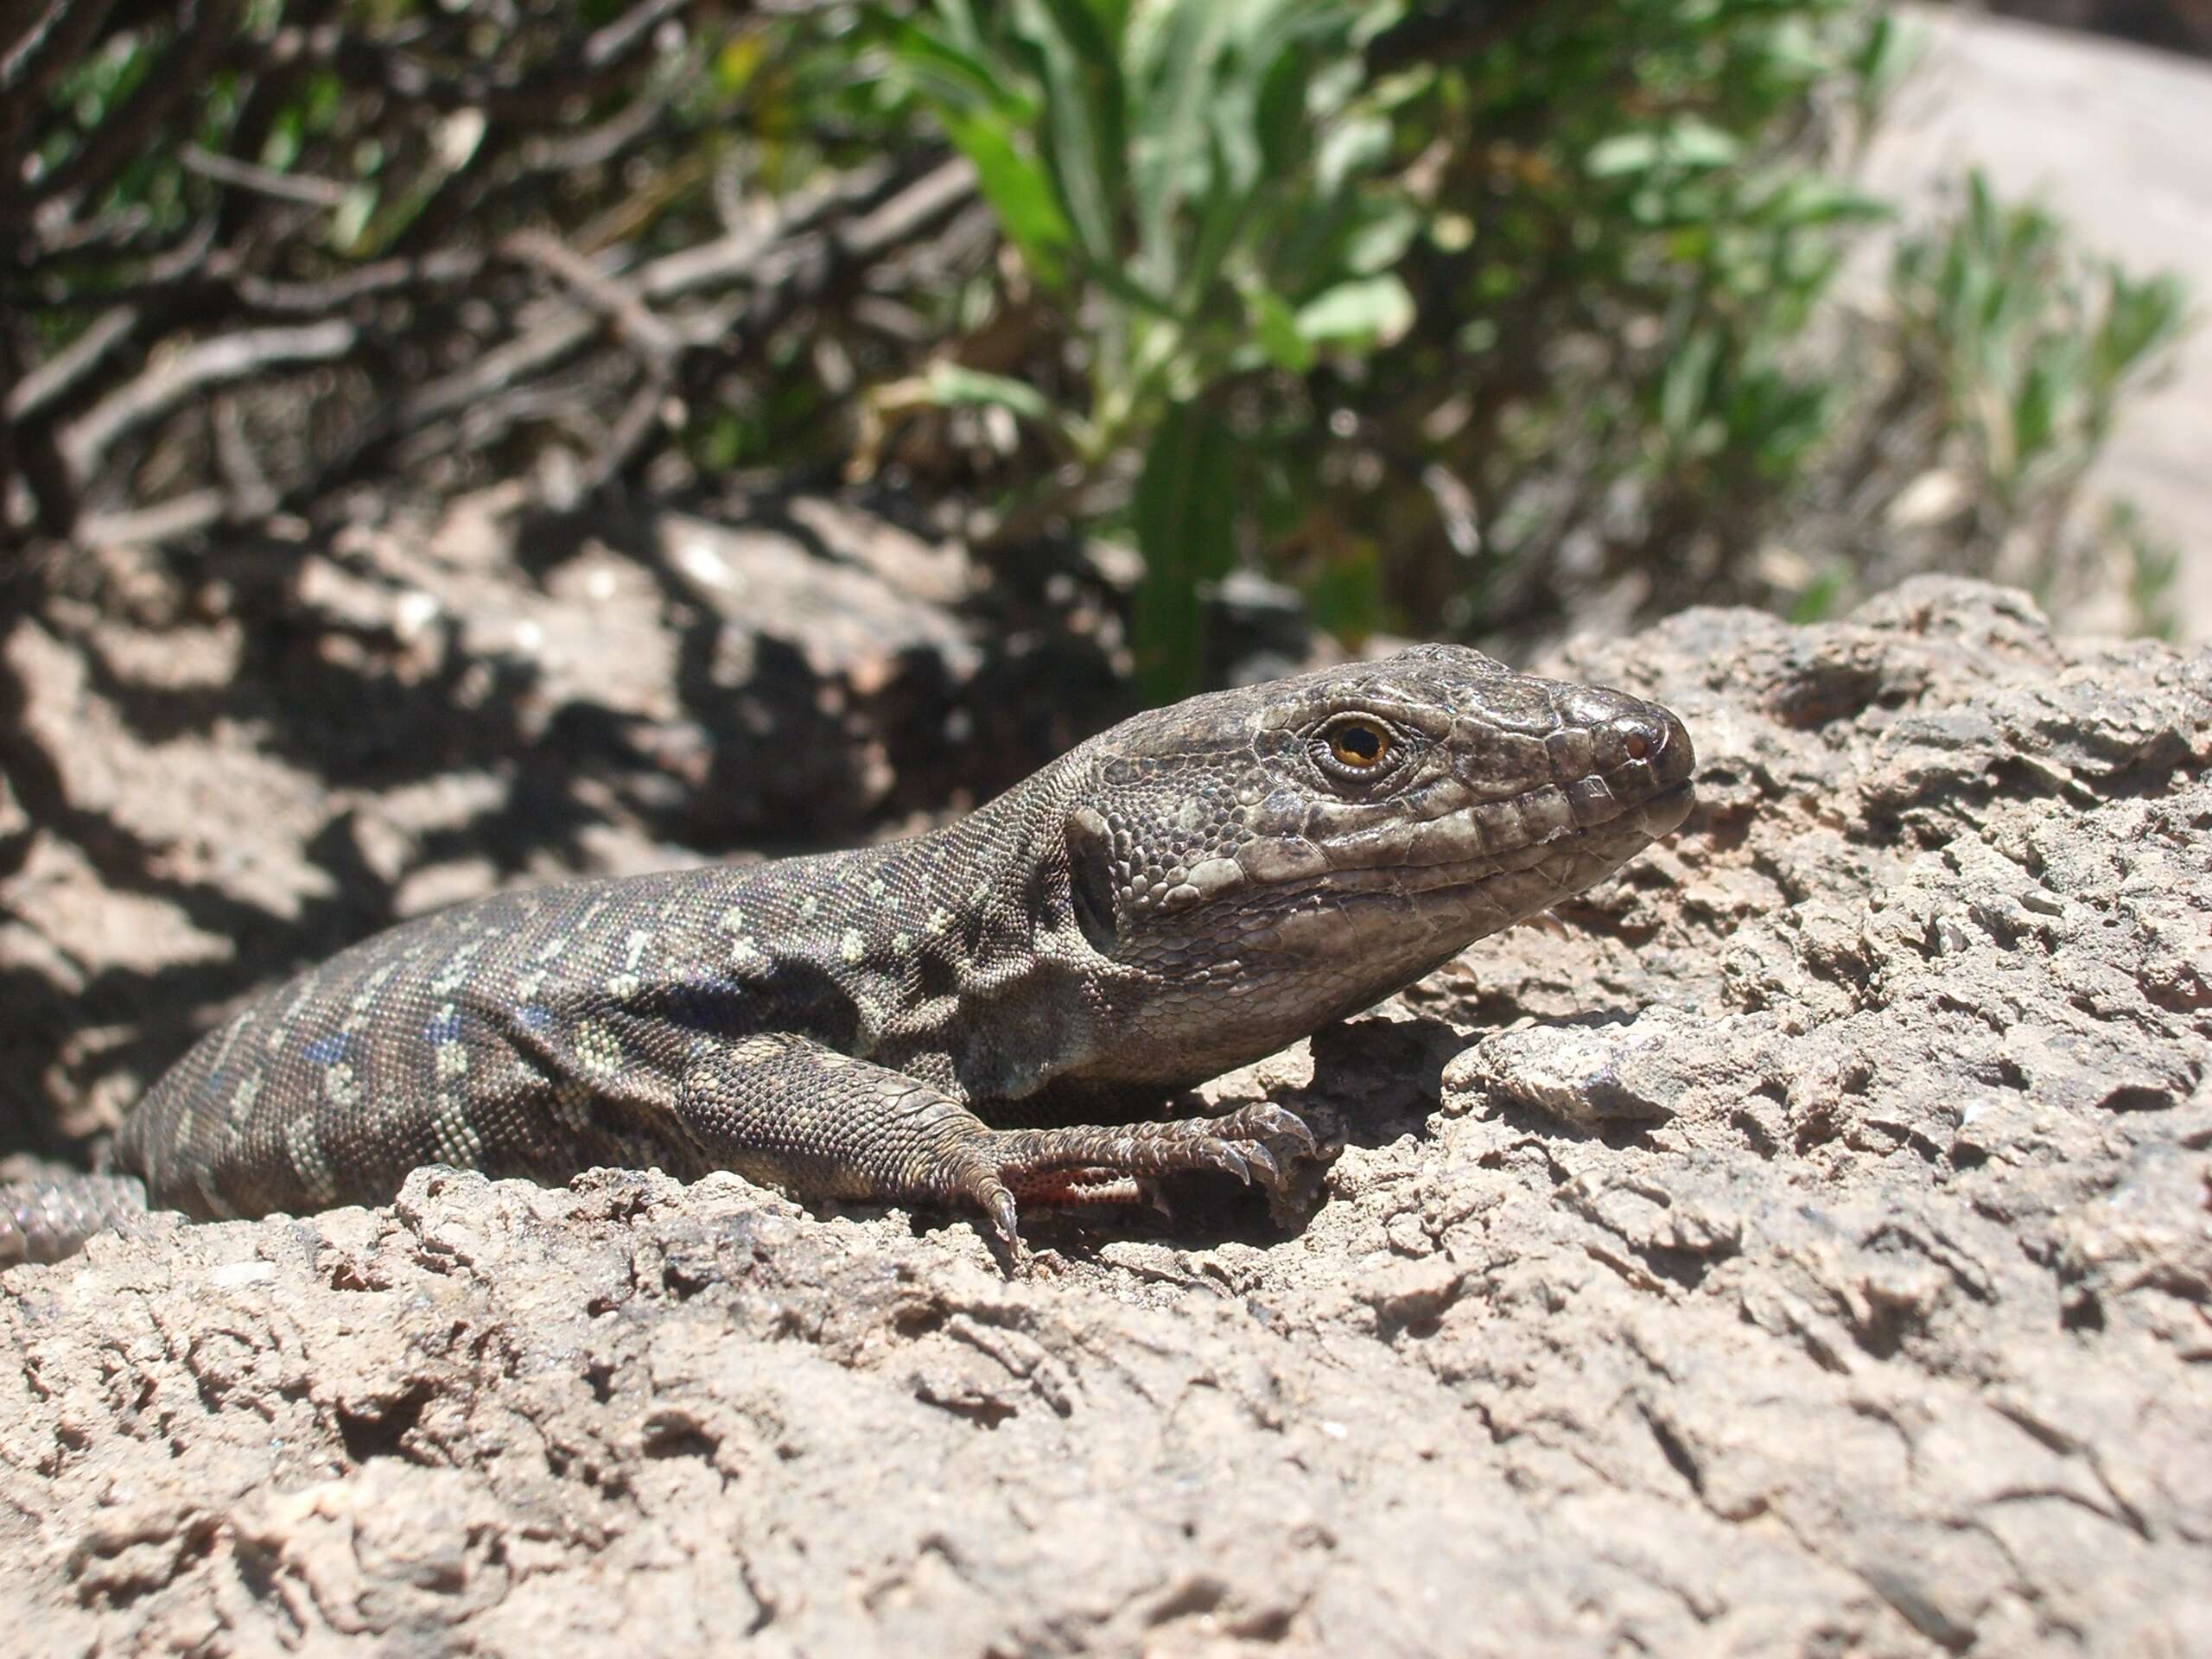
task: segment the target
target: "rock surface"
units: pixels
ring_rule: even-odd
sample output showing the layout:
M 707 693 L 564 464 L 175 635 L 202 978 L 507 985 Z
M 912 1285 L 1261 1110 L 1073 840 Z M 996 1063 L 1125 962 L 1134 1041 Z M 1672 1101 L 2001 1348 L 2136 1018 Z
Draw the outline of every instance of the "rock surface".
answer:
M 601 1173 L 562 1192 L 423 1171 L 392 1208 L 200 1228 L 162 1217 L 67 1263 L 0 1278 L 0 1321 L 22 1363 L 0 1377 L 0 1643 L 40 1653 L 1136 1653 L 2130 1655 L 2212 1649 L 2212 654 L 2063 639 L 2017 594 L 1929 580 L 1814 629 L 1738 612 L 1691 612 L 1634 640 L 1571 649 L 1563 670 L 1660 696 L 1686 718 L 1702 758 L 1702 805 L 1686 833 L 1558 918 L 1487 943 L 1408 995 L 1208 1089 L 1222 1103 L 1265 1094 L 1307 1113 L 1336 1152 L 1294 1214 L 1196 1185 L 1173 1220 L 1121 1212 L 1036 1224 L 1046 1268 L 1009 1282 L 966 1222 L 865 1209 L 820 1214 L 723 1176 L 684 1189 L 653 1173 Z

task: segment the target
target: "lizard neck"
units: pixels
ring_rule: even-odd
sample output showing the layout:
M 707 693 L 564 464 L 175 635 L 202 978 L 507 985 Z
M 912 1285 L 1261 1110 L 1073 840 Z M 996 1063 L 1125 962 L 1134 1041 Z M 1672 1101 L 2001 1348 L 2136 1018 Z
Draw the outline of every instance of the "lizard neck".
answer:
M 1089 947 L 1075 918 L 1070 893 L 1065 819 L 1087 769 L 1080 749 L 954 824 L 910 840 L 836 856 L 836 888 L 868 906 L 844 934 L 853 959 L 832 962 L 835 978 L 861 1012 L 860 1053 L 983 1099 L 1023 1097 L 1092 1059 L 1100 1039 L 1112 967 Z

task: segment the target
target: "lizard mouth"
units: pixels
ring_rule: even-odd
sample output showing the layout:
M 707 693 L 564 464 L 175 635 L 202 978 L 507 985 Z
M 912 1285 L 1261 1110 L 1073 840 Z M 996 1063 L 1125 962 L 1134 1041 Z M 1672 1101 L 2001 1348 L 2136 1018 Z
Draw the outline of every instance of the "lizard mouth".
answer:
M 1519 875 L 1567 857 L 1578 863 L 1596 857 L 1616 866 L 1681 826 L 1695 802 L 1693 785 L 1686 780 L 1598 821 L 1563 827 L 1516 844 L 1489 848 L 1456 856 L 1413 858 L 1360 868 L 1340 868 L 1272 887 L 1274 897 L 1286 908 L 1318 896 L 1363 893 L 1405 896 L 1447 890 L 1476 890 L 1494 879 Z M 1592 875 L 1561 887 L 1562 894 L 1603 878 Z
M 1654 841 L 1673 833 L 1686 821 L 1695 803 L 1694 785 L 1691 780 L 1686 779 L 1661 791 L 1643 804 L 1642 808 L 1645 828 Z
M 1453 955 L 1465 945 L 1597 884 L 1682 823 L 1694 803 L 1694 787 L 1687 777 L 1594 822 L 1559 828 L 1516 845 L 1491 848 L 1459 857 L 1388 862 L 1306 874 L 1249 893 L 1243 935 L 1244 948 L 1259 953 L 1351 959 L 1369 955 Z

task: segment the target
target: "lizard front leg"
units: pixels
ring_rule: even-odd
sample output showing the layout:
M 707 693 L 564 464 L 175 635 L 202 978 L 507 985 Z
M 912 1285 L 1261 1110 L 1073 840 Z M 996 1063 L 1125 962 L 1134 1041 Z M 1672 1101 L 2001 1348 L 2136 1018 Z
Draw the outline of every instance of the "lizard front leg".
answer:
M 1313 1138 L 1295 1116 L 1262 1103 L 1217 1118 L 1040 1128 L 995 1129 L 950 1094 L 903 1073 L 844 1056 L 806 1037 L 773 1034 L 747 1039 L 704 1056 L 685 1074 L 677 1109 L 686 1129 L 709 1160 L 805 1197 L 836 1197 L 978 1206 L 1009 1249 L 1018 1249 L 1017 1198 L 1065 1202 L 1126 1195 L 1141 1179 L 1188 1170 L 1211 1170 L 1274 1182 L 1279 1171 L 1269 1141 L 1310 1153 Z

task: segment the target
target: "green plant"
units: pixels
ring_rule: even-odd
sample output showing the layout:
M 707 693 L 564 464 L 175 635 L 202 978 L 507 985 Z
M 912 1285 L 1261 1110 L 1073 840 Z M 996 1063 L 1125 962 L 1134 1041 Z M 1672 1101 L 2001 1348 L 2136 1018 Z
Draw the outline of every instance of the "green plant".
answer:
M 1836 388 L 1794 352 L 1852 227 L 1879 209 L 1820 170 L 1840 130 L 1818 89 L 1840 81 L 1853 108 L 1874 103 L 1903 53 L 1890 22 L 1837 0 L 1680 0 L 1548 7 L 1406 49 L 1402 9 L 1288 0 L 1226 7 L 1210 0 L 944 0 L 906 17 L 877 14 L 877 35 L 932 120 L 976 165 L 1001 228 L 1065 345 L 1058 363 L 1033 357 L 1027 379 L 947 365 L 930 382 L 940 404 L 992 400 L 1046 434 L 1061 466 L 1030 498 L 1132 532 L 1146 563 L 1134 640 L 1147 695 L 1175 696 L 1200 677 L 1199 589 L 1246 550 L 1298 582 L 1325 624 L 1470 631 L 1532 620 L 1630 571 L 1656 587 L 1698 536 L 1720 537 L 1707 561 L 1726 573 L 1740 563 L 1832 427 Z
M 2102 526 L 2102 539 L 2118 556 L 2133 627 L 2142 632 L 2171 641 L 2179 635 L 2181 619 L 2173 604 L 2173 590 L 2180 573 L 2181 557 L 2179 548 L 2152 531 L 2132 501 L 2116 499 L 2107 503 Z
M 522 0 L 507 8 L 393 0 L 314 29 L 298 0 L 242 7 L 55 0 L 71 29 L 0 22 L 0 223 L 21 250 L 0 285 L 0 517 L 50 537 L 202 533 L 281 512 L 316 516 L 361 486 L 434 498 L 519 475 L 558 503 L 588 492 L 697 495 L 726 474 L 885 479 L 1002 555 L 1059 530 L 1132 539 L 1143 557 L 1131 629 L 1144 695 L 1170 698 L 1211 673 L 1203 596 L 1240 562 L 1294 586 L 1315 620 L 1353 645 L 1382 631 L 1526 639 L 1580 620 L 1715 599 L 1817 613 L 1917 568 L 1962 568 L 2062 586 L 2088 557 L 2067 509 L 2120 404 L 2180 329 L 2180 289 L 2081 258 L 2047 216 L 1970 187 L 1959 219 L 1904 245 L 1889 317 L 1849 333 L 1831 294 L 1840 257 L 1883 207 L 1849 186 L 1844 164 L 1913 54 L 1909 33 L 1862 0 L 1518 0 L 1477 7 L 1383 0 L 870 0 L 762 16 L 693 3 Z
M 1950 220 L 1899 245 L 1891 285 L 1898 343 L 1907 372 L 1928 391 L 1942 436 L 1954 439 L 1969 474 L 1970 536 L 1986 546 L 2025 531 L 2039 549 L 2031 581 L 2046 592 L 2059 575 L 2060 524 L 2088 468 L 2104 444 L 2124 393 L 2152 372 L 2184 330 L 2186 305 L 2183 285 L 2170 273 L 2135 278 L 2113 264 L 2082 257 L 2052 215 L 2034 205 L 1999 203 L 1978 170 L 1966 179 L 1963 207 Z
M 1234 556 L 1236 448 L 1218 395 L 1230 378 L 1268 368 L 1304 374 L 1325 353 L 1356 359 L 1402 335 L 1414 306 L 1394 266 L 1420 222 L 1402 183 L 1382 176 L 1395 149 L 1386 98 L 1360 75 L 1359 47 L 1392 13 L 1324 0 L 1173 0 L 1153 5 L 1039 0 L 996 6 L 949 0 L 925 16 L 885 25 L 893 57 L 950 138 L 976 166 L 986 196 L 1036 284 L 1079 333 L 1084 385 L 1078 400 L 1047 404 L 1026 384 L 970 372 L 939 372 L 931 385 L 942 402 L 993 401 L 1049 429 L 1082 478 L 1131 453 L 1142 456 L 1124 514 L 1147 563 L 1134 628 L 1141 684 L 1154 699 L 1179 695 L 1198 675 L 1199 584 L 1225 573 Z

